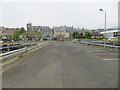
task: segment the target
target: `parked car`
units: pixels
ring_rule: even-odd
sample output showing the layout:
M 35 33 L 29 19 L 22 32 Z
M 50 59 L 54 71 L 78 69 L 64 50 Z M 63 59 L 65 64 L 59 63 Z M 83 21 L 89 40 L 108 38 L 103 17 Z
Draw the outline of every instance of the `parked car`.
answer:
M 0 44 L 4 43 L 2 42 L 4 41 L 0 40 Z
M 109 41 L 118 41 L 118 37 L 112 37 L 107 40 Z
M 78 42 L 78 39 L 75 39 L 71 42 L 76 43 Z

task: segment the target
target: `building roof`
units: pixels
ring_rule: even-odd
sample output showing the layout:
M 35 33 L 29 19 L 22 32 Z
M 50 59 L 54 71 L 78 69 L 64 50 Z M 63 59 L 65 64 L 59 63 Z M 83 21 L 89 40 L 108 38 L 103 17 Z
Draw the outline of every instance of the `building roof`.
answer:
M 89 34 L 92 36 L 100 36 L 103 35 L 97 32 L 93 32 Z
M 13 30 L 3 30 L 2 32 L 3 34 L 7 34 L 8 35 L 13 34 Z
M 109 30 L 105 31 L 99 33 L 101 34 L 110 33 L 119 32 L 119 30 Z

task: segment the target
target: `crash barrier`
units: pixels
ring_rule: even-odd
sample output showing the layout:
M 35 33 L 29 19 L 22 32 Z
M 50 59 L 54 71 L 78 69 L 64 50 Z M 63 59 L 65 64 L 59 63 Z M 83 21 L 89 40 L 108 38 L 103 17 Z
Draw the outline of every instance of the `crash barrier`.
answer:
M 120 48 L 120 46 L 111 45 L 105 44 L 106 45 L 102 44 L 95 43 L 87 42 L 79 42 L 84 44 L 91 45 L 102 46 L 114 48 Z
M 4 53 L 0 54 L 0 61 L 7 59 L 8 59 L 15 56 L 20 54 L 31 50 L 32 49 L 47 43 L 48 42 L 41 42 L 43 43 L 38 43 L 38 44 L 31 47 L 26 47 L 12 51 L 11 51 Z M 5 47 L 3 48 L 7 48 L 9 47 Z M 18 44 L 18 46 L 19 46 L 19 45 Z
M 0 49 L 2 51 L 9 51 L 7 52 L 12 51 L 14 51 L 10 49 L 14 49 L 17 48 L 18 49 L 26 47 L 33 45 L 35 45 L 35 43 L 25 43 L 27 44 L 20 45 L 8 46 L 4 47 L 6 46 L 3 47 L 3 45 Z

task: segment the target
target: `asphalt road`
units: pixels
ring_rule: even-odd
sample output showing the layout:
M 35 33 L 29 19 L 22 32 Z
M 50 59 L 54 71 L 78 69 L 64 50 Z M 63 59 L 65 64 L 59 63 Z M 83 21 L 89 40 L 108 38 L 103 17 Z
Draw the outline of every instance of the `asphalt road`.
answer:
M 104 48 L 100 48 L 93 46 L 89 46 L 85 45 L 75 44 L 71 42 L 58 42 L 60 41 L 50 44 L 50 45 L 36 51 L 30 55 L 24 58 L 23 62 L 22 62 L 11 69 L 3 73 L 2 77 L 3 81 L 2 82 L 3 88 L 117 88 L 118 86 L 118 61 L 114 58 L 117 58 L 117 53 L 112 53 L 103 49 Z

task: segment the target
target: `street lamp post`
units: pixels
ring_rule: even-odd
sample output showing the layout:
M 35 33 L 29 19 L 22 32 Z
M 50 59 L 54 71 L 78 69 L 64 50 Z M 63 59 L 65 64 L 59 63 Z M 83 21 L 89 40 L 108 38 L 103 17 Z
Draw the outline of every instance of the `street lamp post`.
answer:
M 104 12 L 105 14 L 105 24 L 104 31 L 105 29 L 105 34 L 104 37 L 105 35 L 104 42 L 104 47 L 105 49 L 106 39 L 106 11 L 101 8 L 100 10 L 99 8 L 99 10 Z

